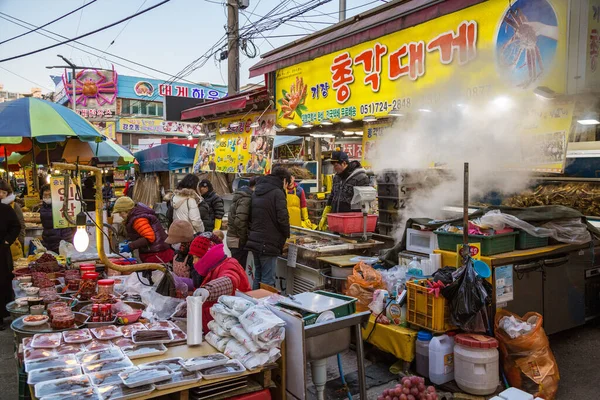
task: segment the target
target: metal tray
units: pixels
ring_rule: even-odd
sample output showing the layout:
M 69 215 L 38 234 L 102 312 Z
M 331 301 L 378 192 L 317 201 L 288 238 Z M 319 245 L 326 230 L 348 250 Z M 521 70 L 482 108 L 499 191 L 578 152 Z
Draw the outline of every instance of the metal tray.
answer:
M 334 309 L 349 303 L 349 301 L 347 301 L 315 293 L 306 292 L 292 296 L 294 298 L 284 297 L 279 300 L 280 303 L 290 307 L 319 314 L 325 311 Z

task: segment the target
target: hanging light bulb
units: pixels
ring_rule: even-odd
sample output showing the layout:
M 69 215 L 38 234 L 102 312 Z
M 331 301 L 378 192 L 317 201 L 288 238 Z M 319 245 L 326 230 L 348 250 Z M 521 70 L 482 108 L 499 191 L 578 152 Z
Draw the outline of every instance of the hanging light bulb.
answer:
M 76 218 L 77 230 L 74 236 L 73 240 L 73 244 L 76 250 L 81 253 L 85 251 L 89 245 L 89 237 L 86 230 L 86 221 L 87 223 L 86 215 L 81 211 Z
M 51 180 L 51 176 L 48 174 L 46 177 L 46 183 L 49 184 L 50 184 Z

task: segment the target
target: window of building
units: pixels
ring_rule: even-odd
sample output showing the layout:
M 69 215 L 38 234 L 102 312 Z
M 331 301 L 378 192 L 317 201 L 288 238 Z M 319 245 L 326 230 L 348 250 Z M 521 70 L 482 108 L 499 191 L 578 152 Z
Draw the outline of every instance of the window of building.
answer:
M 122 99 L 121 113 L 125 115 L 151 116 L 162 117 L 163 113 L 163 107 L 162 103 L 156 102 L 151 102 L 138 100 Z

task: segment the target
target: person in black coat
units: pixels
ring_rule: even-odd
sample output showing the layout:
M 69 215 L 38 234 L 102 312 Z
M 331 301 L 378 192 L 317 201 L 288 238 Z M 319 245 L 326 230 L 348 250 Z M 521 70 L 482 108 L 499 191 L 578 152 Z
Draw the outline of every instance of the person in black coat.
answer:
M 291 174 L 284 168 L 276 167 L 271 174 L 258 180 L 252 197 L 251 210 L 251 222 L 246 249 L 253 252 L 255 271 L 255 276 L 253 282 L 253 289 L 258 289 L 261 283 L 275 286 L 275 269 L 277 257 L 281 255 L 286 241 L 290 236 L 290 226 L 285 189 L 291 180 Z
M 12 284 L 13 274 L 13 261 L 10 246 L 18 237 L 21 230 L 21 224 L 15 212 L 11 206 L 0 203 L 0 301 L 0 331 L 5 329 L 3 320 L 10 315 L 6 309 L 6 305 L 12 300 L 13 294 Z
M 199 190 L 203 200 L 199 205 L 200 209 L 201 218 L 203 222 L 205 232 L 211 232 L 214 230 L 220 230 L 223 216 L 224 216 L 224 203 L 221 197 L 215 193 L 211 182 L 204 178 L 199 184 Z
M 63 228 L 55 229 L 54 226 L 52 211 L 52 203 L 50 186 L 46 184 L 40 189 L 40 196 L 42 200 L 42 204 L 40 210 L 40 216 L 43 228 L 42 239 L 42 243 L 47 250 L 59 253 L 60 240 L 64 240 L 68 242 L 72 242 L 75 232 L 75 228 Z
M 83 200 L 86 206 L 86 212 L 95 212 L 96 208 L 96 204 L 95 199 L 96 194 L 95 181 L 91 176 L 85 179 L 84 184 L 82 191 Z

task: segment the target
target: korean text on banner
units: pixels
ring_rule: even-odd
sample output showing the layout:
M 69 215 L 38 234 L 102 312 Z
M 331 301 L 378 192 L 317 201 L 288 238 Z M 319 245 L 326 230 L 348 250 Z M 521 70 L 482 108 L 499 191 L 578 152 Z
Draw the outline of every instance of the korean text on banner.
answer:
M 27 191 L 28 194 L 32 194 L 36 193 L 34 181 L 34 174 L 33 167 L 29 166 L 28 167 L 24 167 L 25 181 L 26 181 Z
M 53 225 L 55 229 L 72 227 L 73 225 L 69 224 L 63 213 L 64 201 L 65 196 L 64 177 L 60 176 L 52 176 L 50 181 L 52 201 L 52 205 Z M 81 202 L 76 199 L 76 185 L 71 181 L 68 190 L 68 208 L 66 211 L 70 218 L 74 220 L 76 216 L 81 210 Z

